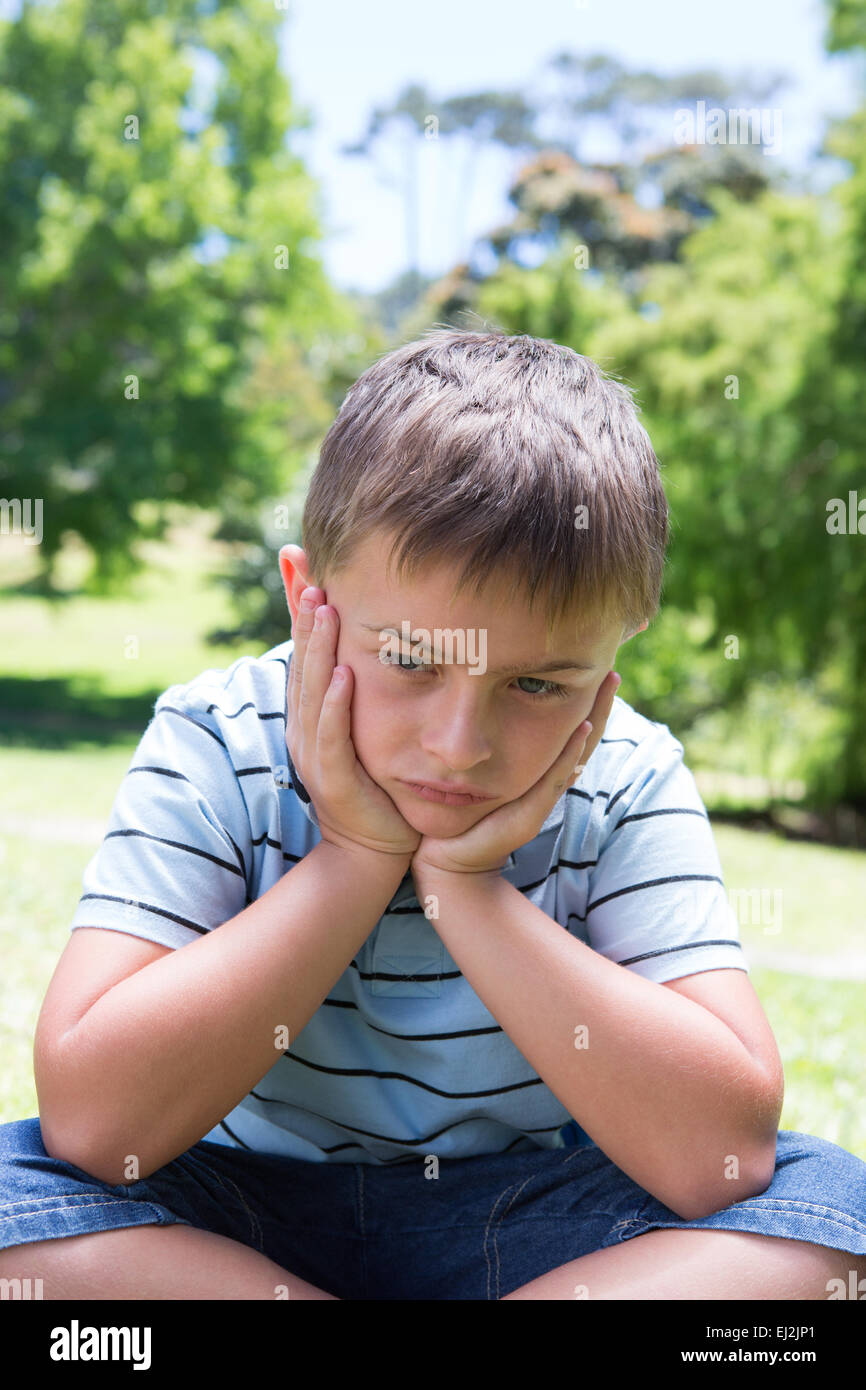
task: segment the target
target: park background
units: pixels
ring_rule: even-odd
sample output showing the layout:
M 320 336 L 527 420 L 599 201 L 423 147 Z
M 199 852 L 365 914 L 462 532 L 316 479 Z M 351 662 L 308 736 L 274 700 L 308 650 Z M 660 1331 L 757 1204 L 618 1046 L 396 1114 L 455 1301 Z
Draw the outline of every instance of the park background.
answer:
M 529 333 L 570 345 L 633 386 L 662 469 L 674 530 L 660 616 L 619 654 L 623 699 L 679 737 L 708 808 L 756 989 L 779 1042 L 787 1081 L 781 1127 L 822 1135 L 865 1158 L 866 650 L 866 0 L 731 2 L 711 13 L 687 0 L 513 4 L 443 0 L 433 9 L 374 0 L 362 7 L 258 0 L 63 0 L 62 4 L 5 2 L 0 9 L 0 597 L 1 1122 L 38 1113 L 31 1056 L 36 1019 L 115 794 L 161 690 L 291 636 L 275 555 L 299 536 L 303 495 L 320 443 L 350 383 L 380 354 L 436 324 Z M 721 110 L 727 139 L 684 138 L 683 114 L 697 111 Z M 733 111 L 766 113 L 763 141 L 732 136 Z M 40 541 L 15 514 L 9 500 L 41 498 Z

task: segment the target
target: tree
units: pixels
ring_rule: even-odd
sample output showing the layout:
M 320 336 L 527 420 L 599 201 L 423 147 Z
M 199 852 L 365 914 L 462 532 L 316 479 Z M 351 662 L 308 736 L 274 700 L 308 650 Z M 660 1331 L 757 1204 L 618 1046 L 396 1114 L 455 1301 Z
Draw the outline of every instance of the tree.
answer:
M 863 729 L 862 671 L 866 628 L 866 573 L 862 561 L 863 536 L 828 532 L 828 501 L 856 487 L 862 420 L 856 371 L 840 362 L 839 331 L 852 256 L 860 255 L 856 229 L 840 217 L 834 201 L 769 192 L 745 204 L 721 188 L 712 195 L 716 214 L 683 243 L 679 261 L 648 268 L 638 289 L 629 290 L 612 274 L 592 284 L 575 268 L 567 244 L 534 272 L 507 266 L 481 286 L 478 311 L 507 332 L 527 332 L 565 342 L 636 387 L 642 417 L 659 458 L 671 509 L 672 534 L 659 641 L 636 680 L 645 712 L 685 730 L 699 713 L 742 711 L 747 695 L 761 682 L 800 685 L 833 710 L 832 730 L 796 748 L 796 766 L 816 802 L 863 801 L 866 788 L 860 752 Z M 680 632 L 679 650 L 665 646 L 668 613 Z M 700 630 L 690 648 L 681 639 L 696 614 Z M 736 637 L 736 659 L 728 659 L 726 639 Z M 774 727 L 784 729 L 779 708 Z
M 714 70 L 690 70 L 665 76 L 646 70 L 629 70 L 618 58 L 602 53 L 586 55 L 563 51 L 551 58 L 545 68 L 546 80 L 555 82 L 555 94 L 546 102 L 552 118 L 550 144 L 585 162 L 587 155 L 583 143 L 593 121 L 601 122 L 606 134 L 617 138 L 624 162 L 631 151 L 631 164 L 638 165 L 641 157 L 633 157 L 639 142 L 644 145 L 643 153 L 659 144 L 659 130 L 669 130 L 675 109 L 704 98 L 709 104 L 744 105 L 767 101 L 786 81 L 784 75 L 776 73 L 760 81 L 750 74 L 729 78 Z
M 277 64 L 277 11 L 254 3 L 189 0 L 69 0 L 63 5 L 25 3 L 17 19 L 0 24 L 0 450 L 3 496 L 44 500 L 43 580 L 50 587 L 54 562 L 68 532 L 77 534 L 93 550 L 95 583 L 105 584 L 137 566 L 133 542 L 142 532 L 139 503 L 178 501 L 243 509 L 277 486 L 291 456 L 250 406 L 248 381 L 263 348 L 284 338 L 307 346 L 344 316 L 314 253 L 319 232 L 315 187 L 303 164 L 286 146 L 286 134 L 306 123 Z M 159 510 L 151 534 L 161 534 L 165 523 Z
M 730 79 L 715 71 L 688 71 L 666 76 L 630 69 L 607 54 L 579 55 L 563 51 L 548 61 L 536 91 L 460 94 L 434 106 L 432 97 L 415 88 L 414 105 L 403 96 L 392 109 L 378 108 L 369 130 L 377 135 L 391 116 L 413 109 L 414 130 L 420 132 L 421 110 L 438 111 L 439 131 L 449 136 L 470 134 L 472 161 L 465 165 L 464 187 L 468 184 L 482 146 L 498 144 L 528 157 L 514 171 L 507 194 L 514 215 L 476 238 L 465 256 L 429 288 L 408 321 L 413 325 L 428 316 L 455 318 L 478 312 L 478 288 L 492 273 L 491 266 L 508 260 L 523 267 L 551 254 L 567 234 L 589 270 L 623 274 L 637 286 L 645 266 L 677 259 L 682 243 L 701 222 L 715 215 L 710 195 L 718 187 L 729 189 L 740 201 L 750 201 L 782 178 L 758 145 L 670 144 L 678 108 L 699 99 L 748 109 L 773 94 L 785 79 L 777 74 L 762 80 L 747 76 Z M 588 158 L 588 136 L 594 125 L 620 146 L 620 158 L 605 163 Z M 461 196 L 454 214 L 465 225 L 467 198 Z
M 397 130 L 403 134 L 404 155 L 403 172 L 397 176 L 379 173 L 384 182 L 403 190 L 406 213 L 407 265 L 410 273 L 420 275 L 418 184 L 418 158 L 422 140 L 461 137 L 467 142 L 468 155 L 464 163 L 456 209 L 461 245 L 468 225 L 468 207 L 480 150 L 495 144 L 511 149 L 539 148 L 540 141 L 531 128 L 536 114 L 521 94 L 511 91 L 486 91 L 437 100 L 426 87 L 410 83 L 399 94 L 391 106 L 375 107 L 362 138 L 343 147 L 343 154 L 371 157 L 378 139 L 384 134 Z

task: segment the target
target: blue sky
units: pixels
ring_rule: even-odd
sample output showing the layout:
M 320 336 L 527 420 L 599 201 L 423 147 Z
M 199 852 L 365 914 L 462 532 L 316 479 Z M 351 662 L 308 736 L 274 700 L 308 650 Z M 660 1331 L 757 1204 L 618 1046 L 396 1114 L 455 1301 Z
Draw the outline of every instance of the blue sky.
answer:
M 325 237 L 319 250 L 332 277 L 341 286 L 375 291 L 408 265 L 404 199 L 378 175 L 400 176 L 407 153 L 396 142 L 379 148 L 378 168 L 366 159 L 341 156 L 339 146 L 361 138 L 374 105 L 389 104 L 407 82 L 422 82 L 436 98 L 487 88 L 537 86 L 545 61 L 557 51 L 611 54 L 628 66 L 666 73 L 713 66 L 727 75 L 784 73 L 792 79 L 767 102 L 781 112 L 783 139 L 776 165 L 800 173 L 821 136 L 825 117 L 846 112 L 864 100 L 864 57 L 827 56 L 823 49 L 825 7 L 821 0 L 728 0 L 716 5 L 687 0 L 548 0 L 439 0 L 428 6 L 400 0 L 272 0 L 283 17 L 280 43 L 283 69 L 291 80 L 296 101 L 311 111 L 314 129 L 293 134 L 290 140 L 321 184 Z M 467 198 L 464 189 L 464 151 L 445 140 L 418 142 L 420 263 L 426 273 L 440 273 L 468 254 L 471 238 L 506 219 L 509 209 L 503 193 L 519 161 L 490 147 L 480 161 Z M 0 0 L 0 16 L 17 14 L 19 0 Z M 600 159 L 613 152 L 600 147 L 589 152 Z

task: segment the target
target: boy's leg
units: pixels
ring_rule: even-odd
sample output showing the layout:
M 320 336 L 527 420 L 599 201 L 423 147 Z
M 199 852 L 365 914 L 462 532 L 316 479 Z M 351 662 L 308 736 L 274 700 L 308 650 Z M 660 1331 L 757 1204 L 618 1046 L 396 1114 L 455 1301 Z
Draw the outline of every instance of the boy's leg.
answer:
M 483 1248 L 488 1299 L 632 1299 L 823 1300 L 866 1296 L 866 1162 L 820 1136 L 781 1130 L 777 1135 L 775 1173 L 763 1193 L 688 1222 L 634 1182 L 593 1145 L 515 1156 L 507 1165 L 498 1158 L 479 1168 L 478 1179 L 488 1211 Z
M 41 1280 L 40 1296 L 49 1300 L 70 1299 L 330 1299 L 335 1296 L 286 1268 L 294 1263 L 287 1253 L 279 1262 L 266 1253 L 263 1231 L 269 1186 L 255 1188 L 255 1155 L 248 1156 L 251 1167 L 231 1166 L 233 1155 L 213 1146 L 198 1146 L 135 1186 L 111 1186 L 45 1151 L 37 1117 L 0 1125 L 0 1280 Z M 13 1282 L 0 1284 L 0 1300 L 18 1296 L 21 1286 Z M 238 1185 L 248 1177 L 259 1201 L 249 1188 Z
M 295 1276 L 252 1248 L 223 1236 L 190 1226 L 179 1225 L 143 1225 L 21 1244 L 0 1250 L 0 1279 L 42 1280 L 41 1295 L 45 1300 L 277 1300 L 328 1300 L 335 1297 Z
M 795 1239 L 731 1230 L 657 1229 L 593 1252 L 559 1267 L 504 1296 L 504 1300 L 713 1300 L 827 1300 L 829 1280 L 841 1279 L 846 1290 L 851 1286 L 850 1270 L 856 1271 L 858 1281 L 866 1277 L 866 1256 Z

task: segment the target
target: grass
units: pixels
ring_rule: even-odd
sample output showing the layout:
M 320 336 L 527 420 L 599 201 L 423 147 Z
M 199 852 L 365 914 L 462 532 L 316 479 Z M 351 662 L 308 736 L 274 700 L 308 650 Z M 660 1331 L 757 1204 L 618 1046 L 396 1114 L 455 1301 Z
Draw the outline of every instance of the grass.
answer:
M 0 677 L 0 738 L 6 743 L 60 748 L 76 743 L 104 744 L 143 732 L 156 698 L 170 684 L 186 682 L 208 667 L 225 667 L 244 653 L 261 654 L 248 643 L 208 645 L 204 634 L 230 619 L 226 597 L 211 576 L 228 558 L 232 548 L 208 540 L 214 517 L 180 514 L 168 541 L 141 546 L 149 567 L 133 580 L 126 595 L 110 598 L 89 597 L 75 589 L 82 571 L 81 558 L 74 551 L 60 570 L 69 587 L 56 601 L 7 591 L 3 597 L 4 625 L 3 671 Z M 0 551 L 0 588 L 28 576 L 29 553 L 16 558 L 5 544 Z
M 779 905 L 778 913 L 765 914 L 754 911 L 762 900 L 740 899 L 739 923 L 742 942 L 755 948 L 813 955 L 860 953 L 864 952 L 863 905 L 866 900 L 866 855 L 862 851 L 788 840 L 784 836 L 714 824 L 714 835 L 722 863 L 725 882 L 730 896 L 732 890 L 762 890 L 767 906 Z
M 780 1128 L 817 1135 L 834 1142 L 866 1161 L 866 1120 L 864 1116 L 862 1059 L 866 1048 L 866 1020 L 863 1009 L 863 984 L 857 981 L 823 980 L 754 968 L 750 977 L 773 1030 L 782 1060 L 787 1085 Z
M 208 667 L 225 666 L 250 649 L 249 644 L 212 648 L 202 634 L 229 619 L 224 598 L 207 576 L 225 552 L 206 541 L 206 519 L 197 518 L 176 530 L 167 545 L 151 547 L 151 566 L 125 598 L 97 599 L 73 594 L 54 607 L 38 597 L 4 597 L 4 671 L 0 681 L 0 783 L 5 789 L 0 815 L 0 859 L 6 891 L 0 908 L 0 1044 L 5 1065 L 0 1071 L 0 1123 L 38 1113 L 32 1066 L 33 1035 L 44 994 L 66 942 L 86 863 L 98 847 L 114 797 L 160 691 Z M 866 1108 L 863 1104 L 862 1061 L 866 1046 L 862 982 L 787 974 L 762 962 L 749 973 L 778 1041 L 788 1085 L 780 1127 L 819 1135 L 866 1159 Z M 766 931 L 767 921 L 740 914 L 740 933 L 746 949 L 820 957 L 863 952 L 862 904 L 866 899 L 866 856 L 862 852 L 788 841 L 779 836 L 718 824 L 715 833 L 728 891 L 754 889 L 781 894 L 781 931 Z M 0 551 L 0 586 L 13 580 L 8 551 Z M 138 638 L 138 657 L 125 656 L 128 637 Z

